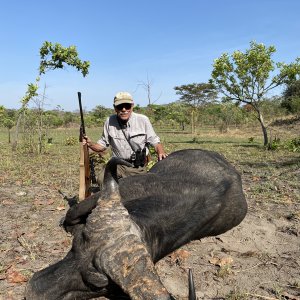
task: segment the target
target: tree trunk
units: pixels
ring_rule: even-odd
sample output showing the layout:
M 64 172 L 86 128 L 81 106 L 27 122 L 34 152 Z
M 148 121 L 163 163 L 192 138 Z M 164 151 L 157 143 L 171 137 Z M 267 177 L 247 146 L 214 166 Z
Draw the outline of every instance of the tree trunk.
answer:
M 44 86 L 42 98 L 41 100 L 37 99 L 36 101 L 38 110 L 37 111 L 38 118 L 37 122 L 38 138 L 38 154 L 41 154 L 43 151 L 44 144 L 45 142 L 46 134 L 44 134 L 43 129 L 44 129 L 43 120 L 43 108 L 45 100 L 45 92 L 47 87 L 46 84 Z
M 195 133 L 195 123 L 194 110 L 192 110 L 191 115 L 191 131 L 194 136 Z
M 265 126 L 263 118 L 260 112 L 258 110 L 258 119 L 261 125 L 262 130 L 263 134 L 264 142 L 264 146 L 267 146 L 268 144 L 268 135 L 266 126 Z
M 185 129 L 185 123 L 183 122 L 181 122 L 181 130 L 184 131 Z
M 9 128 L 8 130 L 8 142 L 10 145 L 11 141 L 11 133 Z
M 12 149 L 12 151 L 15 151 L 17 148 L 19 140 L 19 129 L 22 116 L 24 113 L 25 112 L 21 112 L 18 117 L 17 124 L 16 123 L 15 139 L 13 142 Z

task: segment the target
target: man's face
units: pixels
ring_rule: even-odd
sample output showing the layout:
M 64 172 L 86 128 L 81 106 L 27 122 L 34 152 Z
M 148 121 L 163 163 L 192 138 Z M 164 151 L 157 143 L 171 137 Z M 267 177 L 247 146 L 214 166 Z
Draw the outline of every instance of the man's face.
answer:
M 120 104 L 114 107 L 117 114 L 117 115 L 121 120 L 127 122 L 130 117 L 133 110 L 133 104 L 127 103 L 122 103 L 124 104 Z

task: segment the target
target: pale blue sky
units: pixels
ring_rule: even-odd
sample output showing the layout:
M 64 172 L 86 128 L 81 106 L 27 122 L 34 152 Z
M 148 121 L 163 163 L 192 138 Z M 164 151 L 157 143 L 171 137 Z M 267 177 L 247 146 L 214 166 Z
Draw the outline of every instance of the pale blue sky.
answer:
M 147 82 L 147 75 L 152 84 L 152 98 L 158 104 L 168 103 L 179 99 L 174 90 L 174 86 L 196 82 L 206 82 L 210 78 L 213 60 L 225 52 L 231 53 L 235 50 L 246 50 L 251 40 L 276 47 L 275 61 L 292 62 L 300 53 L 300 0 L 294 0 L 202 0 L 154 0 L 150 1 L 136 0 L 67 0 L 35 1 L 7 0 L 1 1 L 0 12 L 0 61 L 1 65 L 0 80 L 0 104 L 8 108 L 19 108 L 21 99 L 27 90 L 27 84 L 35 80 L 39 63 L 39 50 L 44 41 L 57 42 L 65 46 L 76 45 L 81 60 L 89 60 L 91 64 L 89 75 L 84 79 L 79 72 L 70 67 L 65 70 L 50 71 L 42 76 L 41 87 L 46 84 L 47 104 L 45 108 L 50 109 L 60 105 L 63 109 L 73 111 L 78 109 L 77 91 L 81 91 L 83 104 L 86 109 L 92 109 L 97 105 L 112 106 L 112 99 L 117 91 L 128 91 L 132 93 L 136 103 L 143 106 L 147 105 L 147 93 L 138 83 Z

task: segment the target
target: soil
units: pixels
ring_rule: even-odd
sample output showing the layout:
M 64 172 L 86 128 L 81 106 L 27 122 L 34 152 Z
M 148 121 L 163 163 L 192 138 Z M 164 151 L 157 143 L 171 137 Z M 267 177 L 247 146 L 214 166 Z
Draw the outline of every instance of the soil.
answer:
M 287 205 L 269 202 L 258 205 L 256 201 L 247 195 L 248 183 L 245 177 L 244 189 L 248 199 L 249 211 L 243 222 L 235 228 L 220 236 L 206 238 L 192 242 L 157 263 L 157 268 L 163 282 L 170 292 L 178 299 L 187 299 L 188 291 L 187 286 L 188 282 L 187 270 L 192 268 L 198 299 L 300 299 L 300 232 L 299 228 L 300 219 L 299 208 L 294 204 Z M 0 199 L 2 224 L 1 231 L 1 248 L 0 299 L 6 300 L 19 299 L 23 298 L 26 282 L 34 272 L 64 257 L 70 247 L 72 239 L 59 225 L 60 220 L 65 214 L 65 204 L 63 200 L 57 202 L 58 196 L 56 190 L 41 186 L 26 188 L 19 186 L 3 185 L 1 191 Z
M 253 170 L 250 165 L 241 166 L 243 185 L 249 208 L 247 216 L 240 225 L 222 235 L 194 241 L 186 245 L 157 263 L 157 270 L 167 289 L 178 299 L 188 299 L 188 269 L 192 270 L 198 299 L 232 299 L 300 300 L 300 196 L 299 186 L 300 178 L 299 159 L 297 155 L 297 162 L 289 160 L 285 164 L 294 168 L 278 169 L 275 174 L 270 171 L 269 166 L 264 170 L 259 171 L 259 164 Z M 0 231 L 0 300 L 18 300 L 23 299 L 26 283 L 33 273 L 63 258 L 69 250 L 73 239 L 58 225 L 66 213 L 67 205 L 55 186 L 46 184 L 23 185 L 21 181 L 13 184 L 3 180 L 0 190 L 0 215 L 2 225 Z M 268 193 L 271 189 L 277 196 L 272 200 Z

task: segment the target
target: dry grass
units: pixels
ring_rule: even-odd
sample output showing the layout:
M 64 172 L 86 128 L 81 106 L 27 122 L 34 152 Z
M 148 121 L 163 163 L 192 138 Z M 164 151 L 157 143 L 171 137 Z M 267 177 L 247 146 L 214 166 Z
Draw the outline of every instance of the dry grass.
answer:
M 281 203 L 300 202 L 299 180 L 300 153 L 294 153 L 286 150 L 266 151 L 262 146 L 262 140 L 260 128 L 232 129 L 223 135 L 215 130 L 208 131 L 207 128 L 200 129 L 196 135 L 177 133 L 159 133 L 167 151 L 171 152 L 179 149 L 198 148 L 216 151 L 223 154 L 242 174 L 244 178 L 245 191 L 253 197 L 259 196 L 258 201 L 273 201 Z M 0 131 L 1 143 L 0 182 L 22 186 L 44 185 L 59 189 L 71 195 L 77 194 L 79 179 L 79 144 L 66 145 L 67 138 L 73 137 L 76 142 L 78 134 L 77 129 L 58 129 L 51 132 L 53 143 L 47 145 L 46 153 L 39 155 L 11 151 L 11 145 L 5 143 L 6 131 Z M 289 128 L 282 127 L 273 129 L 281 132 L 281 138 L 289 139 L 297 136 L 296 132 L 300 133 L 300 125 L 294 126 L 294 131 L 290 130 L 291 124 Z M 101 131 L 97 129 L 88 129 L 89 136 L 96 141 Z

